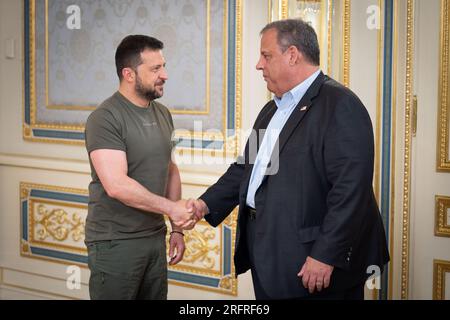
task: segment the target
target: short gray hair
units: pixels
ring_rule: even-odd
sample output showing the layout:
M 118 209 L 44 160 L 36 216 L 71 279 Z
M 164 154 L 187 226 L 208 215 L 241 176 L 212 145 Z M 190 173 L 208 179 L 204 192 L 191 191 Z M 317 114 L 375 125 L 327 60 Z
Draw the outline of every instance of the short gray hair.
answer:
M 261 35 L 271 29 L 275 29 L 277 32 L 277 42 L 283 53 L 291 46 L 295 46 L 305 57 L 307 61 L 315 65 L 320 65 L 320 50 L 316 33 L 310 25 L 301 19 L 286 19 L 284 20 L 275 21 L 266 25 L 260 32 Z

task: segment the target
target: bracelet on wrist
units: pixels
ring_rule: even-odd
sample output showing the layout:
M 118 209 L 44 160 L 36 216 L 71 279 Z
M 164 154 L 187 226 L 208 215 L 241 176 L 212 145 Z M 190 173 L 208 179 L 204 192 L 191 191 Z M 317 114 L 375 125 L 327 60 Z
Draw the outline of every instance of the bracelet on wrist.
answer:
M 184 238 L 184 233 L 180 231 L 174 231 L 176 230 L 170 232 L 170 235 L 174 234 L 172 233 L 176 233 L 181 234 Z

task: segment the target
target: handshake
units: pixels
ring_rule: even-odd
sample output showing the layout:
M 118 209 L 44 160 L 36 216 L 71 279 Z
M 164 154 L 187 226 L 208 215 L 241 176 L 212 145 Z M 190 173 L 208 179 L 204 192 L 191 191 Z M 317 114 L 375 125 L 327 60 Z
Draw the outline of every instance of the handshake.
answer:
M 175 226 L 184 230 L 189 230 L 194 228 L 195 224 L 205 216 L 208 212 L 208 208 L 204 201 L 200 199 L 197 200 L 191 199 L 187 200 L 180 200 L 172 203 L 173 205 L 168 212 L 168 215 L 174 226 Z

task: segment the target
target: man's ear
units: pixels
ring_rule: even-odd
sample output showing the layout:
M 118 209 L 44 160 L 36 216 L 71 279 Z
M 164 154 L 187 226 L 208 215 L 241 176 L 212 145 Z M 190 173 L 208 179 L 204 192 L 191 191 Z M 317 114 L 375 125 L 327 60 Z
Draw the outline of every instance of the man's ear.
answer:
M 136 74 L 134 70 L 131 68 L 126 67 L 128 68 L 122 68 L 122 73 L 123 79 L 127 82 L 133 82 L 135 79 Z
M 288 50 L 289 58 L 289 65 L 293 66 L 298 63 L 300 62 L 303 57 L 302 53 L 294 46 L 290 46 L 287 50 Z

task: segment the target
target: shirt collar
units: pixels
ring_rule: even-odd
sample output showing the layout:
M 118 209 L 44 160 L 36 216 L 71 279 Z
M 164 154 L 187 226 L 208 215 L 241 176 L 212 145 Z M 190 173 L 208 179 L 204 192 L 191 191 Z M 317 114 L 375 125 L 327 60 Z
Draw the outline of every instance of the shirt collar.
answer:
M 296 106 L 300 101 L 313 82 L 314 82 L 318 75 L 319 75 L 321 71 L 320 69 L 315 72 L 309 77 L 289 91 L 283 94 L 281 98 L 274 96 L 274 100 L 279 110 L 284 110 L 292 106 Z

